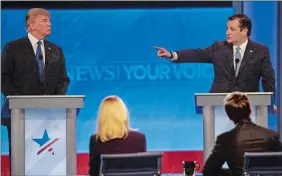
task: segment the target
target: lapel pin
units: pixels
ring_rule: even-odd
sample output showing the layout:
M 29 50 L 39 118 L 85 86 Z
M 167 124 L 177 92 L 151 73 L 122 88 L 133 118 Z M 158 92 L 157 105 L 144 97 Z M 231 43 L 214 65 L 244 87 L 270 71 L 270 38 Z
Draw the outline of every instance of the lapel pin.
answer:
M 50 49 L 52 48 L 48 47 L 49 50 L 52 50 Z
M 250 52 L 253 52 L 251 49 Z

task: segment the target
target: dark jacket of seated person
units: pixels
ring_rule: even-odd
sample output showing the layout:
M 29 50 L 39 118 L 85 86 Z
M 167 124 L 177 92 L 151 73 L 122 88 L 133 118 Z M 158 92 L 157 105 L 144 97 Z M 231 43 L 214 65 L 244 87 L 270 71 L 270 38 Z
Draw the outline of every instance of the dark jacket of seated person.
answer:
M 89 165 L 89 175 L 94 176 L 98 176 L 99 174 L 101 159 L 100 161 L 101 154 L 112 154 L 129 153 L 146 152 L 146 139 L 145 135 L 130 128 L 129 121 L 128 112 L 127 108 L 124 103 L 119 97 L 115 96 L 108 96 L 102 100 L 99 108 L 96 133 L 90 137 L 90 144 L 89 148 L 90 152 Z
M 208 158 L 203 169 L 203 176 L 218 176 L 227 175 L 238 176 L 242 176 L 243 171 L 244 157 L 244 152 L 275 152 L 282 151 L 282 145 L 279 139 L 278 135 L 275 131 L 259 126 L 252 122 L 250 118 L 251 110 L 250 104 L 246 94 L 238 92 L 228 94 L 225 98 L 225 110 L 228 116 L 235 124 L 235 128 L 218 136 L 212 153 Z M 222 167 L 225 162 L 227 162 L 230 172 L 223 171 Z

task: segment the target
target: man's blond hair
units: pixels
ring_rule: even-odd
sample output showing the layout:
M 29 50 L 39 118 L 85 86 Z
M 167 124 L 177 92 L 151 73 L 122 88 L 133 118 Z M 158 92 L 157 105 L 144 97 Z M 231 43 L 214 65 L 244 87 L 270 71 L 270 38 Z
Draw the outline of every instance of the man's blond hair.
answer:
M 29 27 L 30 25 L 37 16 L 41 15 L 45 15 L 50 16 L 50 14 L 46 9 L 40 8 L 34 8 L 30 9 L 26 15 L 26 29 L 29 33 Z

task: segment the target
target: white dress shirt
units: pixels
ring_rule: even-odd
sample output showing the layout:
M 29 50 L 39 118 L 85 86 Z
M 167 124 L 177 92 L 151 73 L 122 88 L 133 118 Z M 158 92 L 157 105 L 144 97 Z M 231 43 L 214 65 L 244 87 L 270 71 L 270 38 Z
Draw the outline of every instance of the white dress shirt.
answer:
M 239 46 L 233 45 L 233 55 L 234 69 L 236 64 L 235 61 L 236 57 L 235 59 L 236 49 L 238 47 L 240 47 L 239 53 L 240 51 L 241 57 L 239 63 L 239 67 L 240 65 L 240 64 L 243 58 L 248 42 L 248 38 L 246 41 Z
M 38 44 L 37 45 L 38 39 L 35 38 L 32 34 L 28 33 L 28 37 L 32 45 L 32 46 L 36 57 L 36 52 Z M 45 41 L 41 40 L 41 49 L 43 57 L 43 62 L 45 66 L 45 55 L 44 42 Z

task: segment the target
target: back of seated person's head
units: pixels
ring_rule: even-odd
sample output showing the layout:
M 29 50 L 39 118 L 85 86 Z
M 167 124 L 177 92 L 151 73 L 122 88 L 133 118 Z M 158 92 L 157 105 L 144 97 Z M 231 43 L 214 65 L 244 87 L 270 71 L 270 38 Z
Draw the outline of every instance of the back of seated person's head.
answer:
M 224 102 L 225 110 L 229 118 L 236 124 L 237 124 L 243 121 L 243 119 L 248 120 L 250 120 L 251 109 L 248 97 L 247 96 L 247 95 L 241 92 L 233 92 L 231 93 L 230 93 L 225 97 Z
M 120 97 L 113 95 L 112 96 L 108 96 L 103 99 L 100 105 L 98 113 L 97 127 L 96 134 L 96 139 L 101 141 L 102 142 L 106 142 L 113 139 L 119 139 L 126 138 L 130 129 L 129 122 L 129 117 L 128 110 L 126 106 Z

